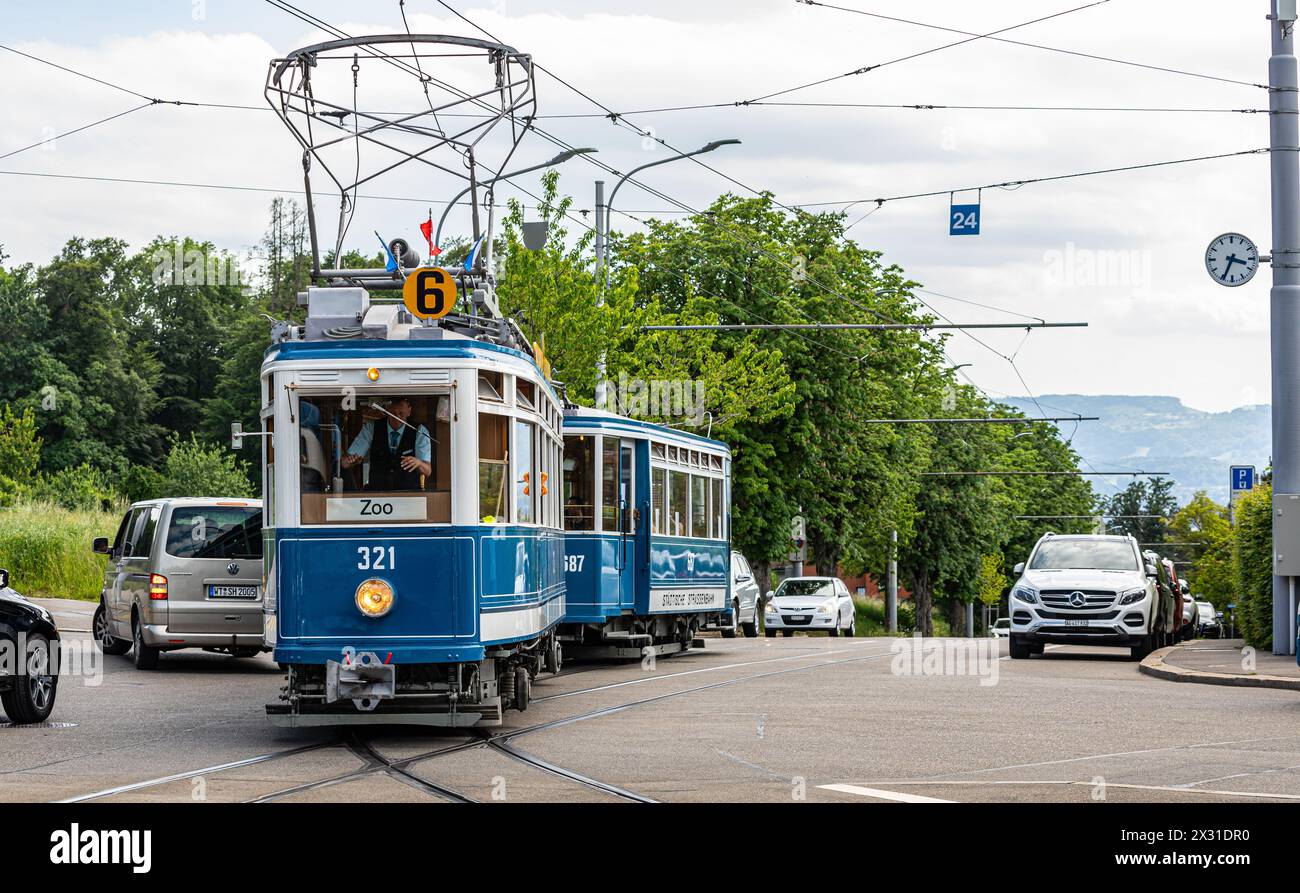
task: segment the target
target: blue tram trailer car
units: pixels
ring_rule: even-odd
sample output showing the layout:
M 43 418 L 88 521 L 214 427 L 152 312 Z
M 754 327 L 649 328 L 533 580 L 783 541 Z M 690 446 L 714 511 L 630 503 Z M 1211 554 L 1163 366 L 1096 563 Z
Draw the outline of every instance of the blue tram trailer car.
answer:
M 266 706 L 273 723 L 291 726 L 398 723 L 463 727 L 500 724 L 505 709 L 526 709 L 532 679 L 542 670 L 559 671 L 556 629 L 565 611 L 564 539 L 558 478 L 562 459 L 562 402 L 509 319 L 494 322 L 499 338 L 483 337 L 477 316 L 461 329 L 448 318 L 426 326 L 388 305 L 370 306 L 365 289 L 312 288 L 307 326 L 288 330 L 267 352 L 261 372 L 265 513 L 265 574 L 264 640 L 288 675 L 279 702 Z M 352 329 L 329 324 L 350 300 L 347 311 L 363 324 Z
M 695 633 L 706 627 L 731 625 L 734 610 L 730 574 L 730 451 L 727 444 L 687 432 L 593 409 L 569 406 L 564 413 L 563 493 L 565 538 L 566 612 L 560 634 L 567 656 L 630 658 L 679 652 L 699 643 Z

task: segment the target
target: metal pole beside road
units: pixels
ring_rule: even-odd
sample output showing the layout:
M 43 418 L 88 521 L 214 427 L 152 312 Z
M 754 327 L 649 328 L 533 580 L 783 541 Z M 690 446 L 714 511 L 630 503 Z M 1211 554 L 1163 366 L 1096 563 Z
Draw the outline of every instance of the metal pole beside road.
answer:
M 890 549 L 887 571 L 887 586 L 886 597 L 887 619 L 887 632 L 893 634 L 898 632 L 897 611 L 898 585 L 897 550 L 897 530 L 891 530 Z
M 1270 30 L 1272 55 L 1269 62 L 1272 235 L 1271 342 L 1273 483 L 1275 504 L 1281 495 L 1300 493 L 1300 157 L 1300 122 L 1297 117 L 1297 61 L 1293 51 L 1297 0 L 1271 0 Z M 1295 645 L 1295 618 L 1290 609 L 1291 578 L 1300 572 L 1300 543 L 1284 543 L 1278 514 L 1274 511 L 1273 654 L 1293 653 Z

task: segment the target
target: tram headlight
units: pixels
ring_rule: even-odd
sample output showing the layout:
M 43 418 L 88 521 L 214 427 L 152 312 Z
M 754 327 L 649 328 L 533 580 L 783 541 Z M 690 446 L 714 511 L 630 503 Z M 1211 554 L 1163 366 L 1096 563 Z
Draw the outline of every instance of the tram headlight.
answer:
M 384 616 L 389 613 L 393 605 L 395 596 L 391 585 L 385 581 L 375 578 L 365 580 L 359 585 L 356 591 L 355 600 L 358 608 L 366 617 L 377 618 Z
M 380 377 L 380 371 L 376 367 L 372 367 L 367 370 L 367 378 L 372 382 L 378 381 Z

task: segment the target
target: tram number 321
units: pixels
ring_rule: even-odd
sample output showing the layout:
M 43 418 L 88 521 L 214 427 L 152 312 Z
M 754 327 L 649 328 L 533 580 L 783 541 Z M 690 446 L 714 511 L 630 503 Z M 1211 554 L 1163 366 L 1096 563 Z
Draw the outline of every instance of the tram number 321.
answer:
M 356 549 L 361 558 L 357 565 L 358 570 L 395 570 L 395 547 L 391 546 L 386 547 L 378 546 L 363 546 Z

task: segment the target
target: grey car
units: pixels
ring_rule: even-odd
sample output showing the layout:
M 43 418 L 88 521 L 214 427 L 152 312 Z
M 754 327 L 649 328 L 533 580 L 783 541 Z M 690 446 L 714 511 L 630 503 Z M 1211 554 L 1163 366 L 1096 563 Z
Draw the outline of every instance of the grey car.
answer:
M 196 647 L 246 658 L 265 652 L 262 636 L 262 510 L 260 501 L 251 499 L 181 498 L 138 502 L 127 509 L 113 541 L 97 537 L 92 548 L 109 557 L 99 607 L 94 616 L 94 634 L 107 654 L 124 654 L 133 649 L 136 668 L 153 670 L 161 652 Z

